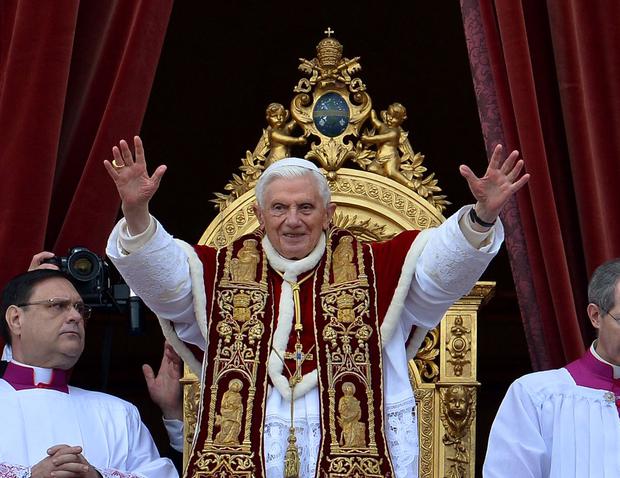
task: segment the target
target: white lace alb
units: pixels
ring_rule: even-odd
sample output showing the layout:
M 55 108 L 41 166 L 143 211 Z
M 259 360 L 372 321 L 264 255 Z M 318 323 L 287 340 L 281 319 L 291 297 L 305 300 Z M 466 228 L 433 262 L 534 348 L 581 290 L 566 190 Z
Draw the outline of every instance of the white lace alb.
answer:
M 418 478 L 418 441 L 417 420 L 415 414 L 415 399 L 411 397 L 398 403 L 385 405 L 385 428 L 386 438 L 396 477 L 401 478 Z M 266 416 L 264 430 L 264 445 L 266 472 L 267 478 L 281 478 L 283 474 L 285 454 L 288 443 L 289 421 L 278 415 L 270 414 Z M 316 415 L 308 415 L 304 417 L 295 419 L 295 433 L 301 462 L 300 473 L 300 478 L 315 478 L 321 435 L 320 417 Z

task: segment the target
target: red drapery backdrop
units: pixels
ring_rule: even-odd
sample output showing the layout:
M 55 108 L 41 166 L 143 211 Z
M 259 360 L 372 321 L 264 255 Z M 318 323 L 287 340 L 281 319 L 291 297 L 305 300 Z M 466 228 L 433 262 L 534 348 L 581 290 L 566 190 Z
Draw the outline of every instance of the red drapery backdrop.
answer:
M 81 244 L 102 255 L 107 237 L 118 214 L 119 198 L 102 164 L 103 159 L 111 157 L 111 147 L 122 138 L 130 139 L 140 129 L 171 11 L 173 0 L 126 0 L 106 1 L 64 0 L 60 2 L 41 2 L 37 0 L 3 0 L 0 4 L 0 171 L 3 177 L 0 191 L 0 284 L 4 284 L 10 277 L 26 269 L 32 255 L 44 249 L 65 255 L 70 247 Z
M 534 369 L 558 367 L 580 356 L 593 334 L 585 313 L 587 280 L 593 269 L 603 261 L 620 255 L 620 221 L 615 220 L 620 211 L 616 185 L 620 183 L 620 137 L 616 134 L 620 126 L 620 28 L 617 21 L 620 16 L 620 2 L 566 0 L 494 0 L 461 0 L 462 13 L 483 131 L 488 150 L 498 141 L 521 151 L 532 178 L 529 185 L 502 215 L 507 227 L 507 243 L 525 330 Z

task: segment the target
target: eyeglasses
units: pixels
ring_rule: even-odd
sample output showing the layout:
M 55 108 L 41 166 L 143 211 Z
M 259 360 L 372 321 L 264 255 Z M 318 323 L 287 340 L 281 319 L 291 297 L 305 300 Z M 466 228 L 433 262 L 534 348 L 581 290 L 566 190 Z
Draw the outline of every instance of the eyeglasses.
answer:
M 607 310 L 606 310 L 602 308 L 600 309 L 602 310 L 617 322 L 620 323 L 620 318 L 613 315 Z
M 43 305 L 54 312 L 56 316 L 57 314 L 69 312 L 71 307 L 79 313 L 83 320 L 87 320 L 91 317 L 92 308 L 86 305 L 82 302 L 74 302 L 67 298 L 61 298 L 56 297 L 48 299 L 30 302 L 28 303 L 16 304 L 17 307 L 24 307 L 36 305 Z

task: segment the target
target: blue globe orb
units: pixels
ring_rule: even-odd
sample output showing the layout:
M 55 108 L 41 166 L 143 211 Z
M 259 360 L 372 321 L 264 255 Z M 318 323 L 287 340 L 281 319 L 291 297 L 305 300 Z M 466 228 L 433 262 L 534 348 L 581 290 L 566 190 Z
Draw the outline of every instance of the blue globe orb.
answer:
M 347 103 L 341 95 L 335 92 L 328 92 L 321 96 L 317 101 L 313 110 L 313 120 L 316 127 L 323 135 L 330 137 L 337 137 L 345 131 L 348 125 L 350 117 L 350 111 Z

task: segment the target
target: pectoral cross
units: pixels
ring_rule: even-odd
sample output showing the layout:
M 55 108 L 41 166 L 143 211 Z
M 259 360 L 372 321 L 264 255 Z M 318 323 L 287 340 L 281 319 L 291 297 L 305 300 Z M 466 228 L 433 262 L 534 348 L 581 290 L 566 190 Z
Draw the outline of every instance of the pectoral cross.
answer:
M 295 360 L 295 372 L 291 376 L 289 382 L 294 382 L 294 386 L 301 381 L 301 376 L 302 364 L 306 359 L 313 360 L 313 355 L 310 353 L 303 353 L 302 349 L 302 345 L 298 339 L 295 345 L 295 352 L 285 352 L 284 358 L 288 360 Z M 313 346 L 310 350 L 312 350 Z
M 299 478 L 300 462 L 299 451 L 296 444 L 296 440 L 294 422 L 294 393 L 296 385 L 301 382 L 301 366 L 306 359 L 313 359 L 311 352 L 314 347 L 314 345 L 309 349 L 308 353 L 303 354 L 302 347 L 298 331 L 297 336 L 297 341 L 295 347 L 295 352 L 285 352 L 283 358 L 274 347 L 272 349 L 282 362 L 289 374 L 289 386 L 291 391 L 290 406 L 290 424 L 287 450 L 285 454 L 284 473 L 284 478 Z M 296 368 L 294 373 L 291 372 L 284 359 L 294 359 L 296 364 Z
M 273 350 L 279 357 L 289 374 L 289 386 L 291 391 L 290 408 L 290 422 L 288 442 L 289 442 L 285 455 L 285 478 L 296 478 L 299 476 L 300 462 L 299 452 L 296 445 L 296 440 L 294 422 L 294 411 L 295 387 L 302 381 L 302 368 L 303 362 L 307 359 L 313 360 L 311 352 L 314 347 L 314 344 L 305 354 L 302 349 L 301 336 L 303 329 L 301 314 L 300 285 L 314 275 L 314 272 L 309 273 L 306 277 L 296 282 L 286 280 L 283 273 L 276 271 L 290 286 L 292 291 L 294 307 L 294 315 L 295 321 L 294 328 L 297 338 L 294 352 L 285 352 L 283 358 L 274 348 Z M 284 360 L 295 360 L 295 371 L 292 373 Z

